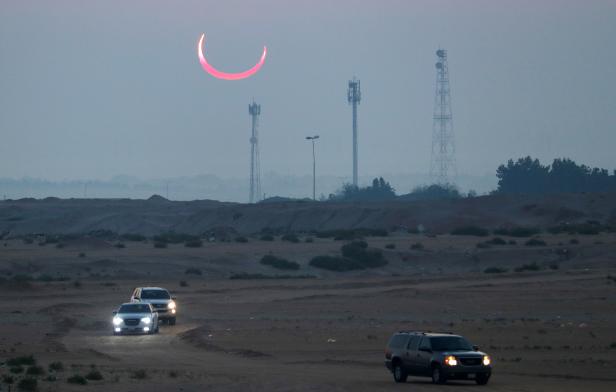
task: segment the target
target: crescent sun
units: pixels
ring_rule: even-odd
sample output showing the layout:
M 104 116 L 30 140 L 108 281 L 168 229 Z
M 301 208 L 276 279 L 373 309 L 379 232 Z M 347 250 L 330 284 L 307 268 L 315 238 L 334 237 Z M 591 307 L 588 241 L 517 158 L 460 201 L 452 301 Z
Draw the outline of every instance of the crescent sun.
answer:
M 261 60 L 251 68 L 245 71 L 237 73 L 229 73 L 223 72 L 218 70 L 208 63 L 203 53 L 203 45 L 205 34 L 202 34 L 199 41 L 198 46 L 198 55 L 200 63 L 202 67 L 206 72 L 215 77 L 220 79 L 229 80 L 238 80 L 247 78 L 259 71 L 264 63 L 267 53 L 267 49 L 265 45 L 260 59 Z

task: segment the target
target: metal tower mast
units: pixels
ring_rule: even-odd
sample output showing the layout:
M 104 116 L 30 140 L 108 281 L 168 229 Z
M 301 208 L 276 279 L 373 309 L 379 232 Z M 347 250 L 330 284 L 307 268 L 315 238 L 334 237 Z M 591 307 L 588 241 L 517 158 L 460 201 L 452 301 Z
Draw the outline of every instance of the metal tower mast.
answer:
M 451 102 L 447 56 L 447 51 L 443 49 L 436 50 L 437 57 L 436 68 L 436 89 L 433 120 L 432 143 L 431 155 L 430 176 L 432 181 L 437 184 L 444 185 L 454 183 L 457 175 L 455 156 L 455 148 L 452 119 Z
M 347 93 L 348 103 L 352 105 L 353 121 L 352 119 L 353 135 L 353 184 L 356 188 L 358 185 L 358 132 L 357 111 L 357 107 L 361 100 L 360 81 L 354 78 L 348 82 L 348 89 Z
M 249 105 L 249 113 L 251 117 L 252 135 L 250 139 L 251 147 L 251 157 L 250 180 L 249 202 L 254 203 L 259 201 L 261 196 L 260 165 L 260 161 L 258 139 L 258 121 L 262 108 L 253 101 L 253 103 Z

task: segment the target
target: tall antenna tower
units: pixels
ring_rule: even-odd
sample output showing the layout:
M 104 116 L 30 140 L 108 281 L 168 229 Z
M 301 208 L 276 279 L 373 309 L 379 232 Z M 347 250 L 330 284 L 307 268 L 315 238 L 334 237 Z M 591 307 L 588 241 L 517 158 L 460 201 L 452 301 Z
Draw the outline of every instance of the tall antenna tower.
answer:
M 444 185 L 454 183 L 457 175 L 452 117 L 448 66 L 447 57 L 447 51 L 443 49 L 436 50 L 437 61 L 435 65 L 436 69 L 436 90 L 434 108 L 432 140 L 430 175 L 432 181 L 437 184 Z
M 361 100 L 361 96 L 360 81 L 354 78 L 348 82 L 348 89 L 347 93 L 348 103 L 352 105 L 352 112 L 353 142 L 353 184 L 356 188 L 358 185 L 358 132 L 357 111 L 357 107 Z
M 260 105 L 256 104 L 253 99 L 253 103 L 249 105 L 249 113 L 251 117 L 251 121 L 252 135 L 250 139 L 251 147 L 251 154 L 250 181 L 249 202 L 254 203 L 259 201 L 261 196 L 260 165 L 260 161 L 258 139 L 258 122 L 261 111 Z

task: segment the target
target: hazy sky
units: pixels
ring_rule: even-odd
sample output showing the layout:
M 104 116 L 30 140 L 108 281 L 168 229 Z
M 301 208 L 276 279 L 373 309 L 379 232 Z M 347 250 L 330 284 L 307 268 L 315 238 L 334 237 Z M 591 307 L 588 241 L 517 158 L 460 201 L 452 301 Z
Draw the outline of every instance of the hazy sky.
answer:
M 212 173 L 224 177 L 247 177 L 249 166 L 249 126 L 248 105 L 253 97 L 262 105 L 261 148 L 263 171 L 303 175 L 311 172 L 311 149 L 304 136 L 318 132 L 318 171 L 334 175 L 351 175 L 351 110 L 346 101 L 347 81 L 355 75 L 361 79 L 363 96 L 359 114 L 360 174 L 423 173 L 429 170 L 435 71 L 435 49 L 440 46 L 448 49 L 459 173 L 490 174 L 505 160 L 530 154 L 546 161 L 563 155 L 591 165 L 616 169 L 616 0 L 391 0 L 369 1 L 351 0 L 179 1 L 157 0 L 130 1 L 2 0 L 0 4 L 0 177 L 37 177 L 55 180 L 91 178 L 105 179 L 121 173 L 146 178 Z M 255 64 L 265 44 L 269 55 L 262 70 L 250 79 L 232 82 L 217 80 L 203 72 L 196 57 L 196 43 L 202 31 L 207 34 L 206 56 L 215 67 L 227 71 L 241 71 Z

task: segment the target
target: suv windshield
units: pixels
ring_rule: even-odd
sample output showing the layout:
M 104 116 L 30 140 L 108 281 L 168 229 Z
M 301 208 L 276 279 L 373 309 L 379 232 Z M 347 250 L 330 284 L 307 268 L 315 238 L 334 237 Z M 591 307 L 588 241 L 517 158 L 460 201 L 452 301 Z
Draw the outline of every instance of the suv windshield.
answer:
M 152 289 L 150 290 L 142 290 L 141 295 L 141 299 L 170 299 L 170 297 L 169 293 L 165 290 L 156 290 Z
M 151 312 L 150 307 L 149 305 L 145 304 L 126 304 L 121 306 L 118 312 L 119 313 L 149 313 Z
M 445 337 L 433 337 L 430 339 L 432 348 L 432 350 L 437 351 L 472 351 L 472 347 L 467 340 L 461 337 L 449 336 Z

